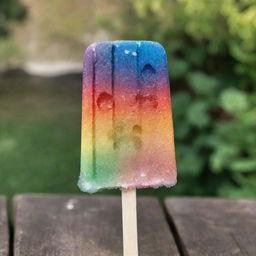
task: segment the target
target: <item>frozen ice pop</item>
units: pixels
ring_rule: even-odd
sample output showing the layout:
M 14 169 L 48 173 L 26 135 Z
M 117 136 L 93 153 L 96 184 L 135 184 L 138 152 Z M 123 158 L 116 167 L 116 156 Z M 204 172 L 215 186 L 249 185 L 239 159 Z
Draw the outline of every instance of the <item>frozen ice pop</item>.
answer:
M 173 186 L 176 182 L 176 167 L 171 106 L 167 61 L 164 49 L 159 43 L 147 41 L 115 41 L 95 43 L 89 46 L 85 53 L 83 80 L 82 115 L 81 172 L 78 185 L 82 191 L 92 193 L 105 188 L 115 188 L 130 189 L 150 187 Z

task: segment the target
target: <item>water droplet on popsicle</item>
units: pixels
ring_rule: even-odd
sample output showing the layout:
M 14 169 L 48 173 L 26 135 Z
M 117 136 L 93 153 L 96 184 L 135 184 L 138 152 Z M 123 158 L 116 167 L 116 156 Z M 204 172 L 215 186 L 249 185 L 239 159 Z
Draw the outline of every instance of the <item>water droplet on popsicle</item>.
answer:
M 141 72 L 141 80 L 142 86 L 151 87 L 155 86 L 156 84 L 156 78 L 155 73 L 156 75 L 156 70 L 153 68 L 151 64 L 146 64 Z
M 133 132 L 139 134 L 141 134 L 142 130 L 141 126 L 137 125 L 134 125 L 133 128 Z
M 143 67 L 142 74 L 155 74 L 156 72 L 156 71 L 152 66 L 151 64 L 147 64 Z
M 108 111 L 112 109 L 113 107 L 113 97 L 112 95 L 105 92 L 102 93 L 98 96 L 97 103 L 98 108 L 103 111 Z

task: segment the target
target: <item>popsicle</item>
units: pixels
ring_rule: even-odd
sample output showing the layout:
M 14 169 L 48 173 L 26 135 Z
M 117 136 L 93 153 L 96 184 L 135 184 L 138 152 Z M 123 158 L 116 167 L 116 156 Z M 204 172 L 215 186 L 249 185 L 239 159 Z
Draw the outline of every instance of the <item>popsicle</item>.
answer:
M 78 184 L 82 191 L 93 193 L 101 189 L 108 188 L 133 189 L 149 187 L 157 188 L 161 186 L 172 187 L 176 182 L 176 167 L 174 143 L 170 92 L 167 62 L 165 50 L 159 43 L 148 41 L 115 41 L 113 42 L 101 42 L 90 45 L 85 52 L 83 79 L 82 116 L 81 172 Z

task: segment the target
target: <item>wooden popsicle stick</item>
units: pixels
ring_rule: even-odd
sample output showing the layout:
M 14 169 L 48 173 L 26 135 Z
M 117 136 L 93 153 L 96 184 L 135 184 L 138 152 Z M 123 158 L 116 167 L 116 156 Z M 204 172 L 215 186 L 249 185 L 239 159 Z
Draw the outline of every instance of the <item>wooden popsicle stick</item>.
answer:
M 133 190 L 122 190 L 122 211 L 123 239 L 123 256 L 138 256 L 138 250 L 137 219 L 137 212 L 136 193 L 136 189 L 131 189 Z

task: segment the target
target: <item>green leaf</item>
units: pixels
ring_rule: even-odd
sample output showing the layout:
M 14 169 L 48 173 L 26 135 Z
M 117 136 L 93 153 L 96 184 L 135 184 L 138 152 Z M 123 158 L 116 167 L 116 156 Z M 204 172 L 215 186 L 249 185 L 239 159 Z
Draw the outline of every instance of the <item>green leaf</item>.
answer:
M 213 154 L 211 155 L 210 160 L 212 170 L 216 173 L 221 172 L 222 169 L 229 167 L 231 161 L 239 155 L 240 149 L 238 146 L 231 144 L 226 144 L 219 142 Z
M 256 189 L 255 188 L 247 187 L 236 187 L 233 185 L 234 186 L 229 185 L 231 186 L 226 186 L 219 189 L 219 195 L 223 197 L 238 198 L 255 198 Z
M 173 59 L 170 64 L 171 69 L 170 70 L 171 78 L 176 79 L 180 78 L 186 74 L 188 72 L 189 66 L 188 62 L 185 61 L 181 59 Z
M 198 102 L 196 102 L 190 105 L 187 111 L 187 117 L 189 122 L 194 126 L 199 128 L 203 128 L 207 126 L 210 122 L 210 116 L 208 112 L 208 105 L 206 102 L 200 101 Z
M 236 172 L 255 172 L 256 170 L 256 159 L 239 159 L 234 161 L 230 164 L 231 171 L 232 170 Z
M 230 88 L 225 90 L 221 93 L 220 100 L 220 106 L 225 110 L 229 112 L 234 114 L 242 112 L 248 109 L 249 105 L 248 97 L 245 92 L 242 91 L 234 88 Z
M 182 140 L 186 138 L 188 136 L 190 129 L 188 122 L 184 121 L 183 121 L 178 120 L 174 122 L 174 126 L 175 134 L 174 132 L 175 138 L 175 139 Z
M 253 64 L 256 62 L 256 53 L 248 51 L 248 52 L 244 50 L 240 43 L 236 42 L 233 40 L 231 40 L 229 45 L 231 54 L 237 59 L 241 61 L 242 62 L 246 63 Z
M 189 62 L 194 65 L 202 65 L 205 60 L 206 56 L 207 53 L 205 48 L 201 46 L 196 48 L 194 47 L 193 47 L 185 49 L 186 59 L 188 59 Z
M 196 150 L 191 150 L 191 147 L 189 146 L 179 144 L 176 148 L 177 150 L 177 161 L 178 169 L 181 174 L 187 174 L 193 176 L 198 176 L 203 170 L 203 166 L 205 162 L 205 159 L 201 156 L 203 155 L 199 154 Z
M 218 81 L 215 77 L 209 76 L 201 72 L 193 72 L 188 75 L 187 80 L 190 85 L 194 90 L 197 94 L 202 95 L 210 95 L 214 93 L 218 85 Z
M 186 114 L 186 110 L 190 104 L 192 100 L 191 96 L 186 92 L 181 92 L 174 94 L 172 98 L 173 113 L 174 117 L 175 120 L 179 119 L 185 116 Z

